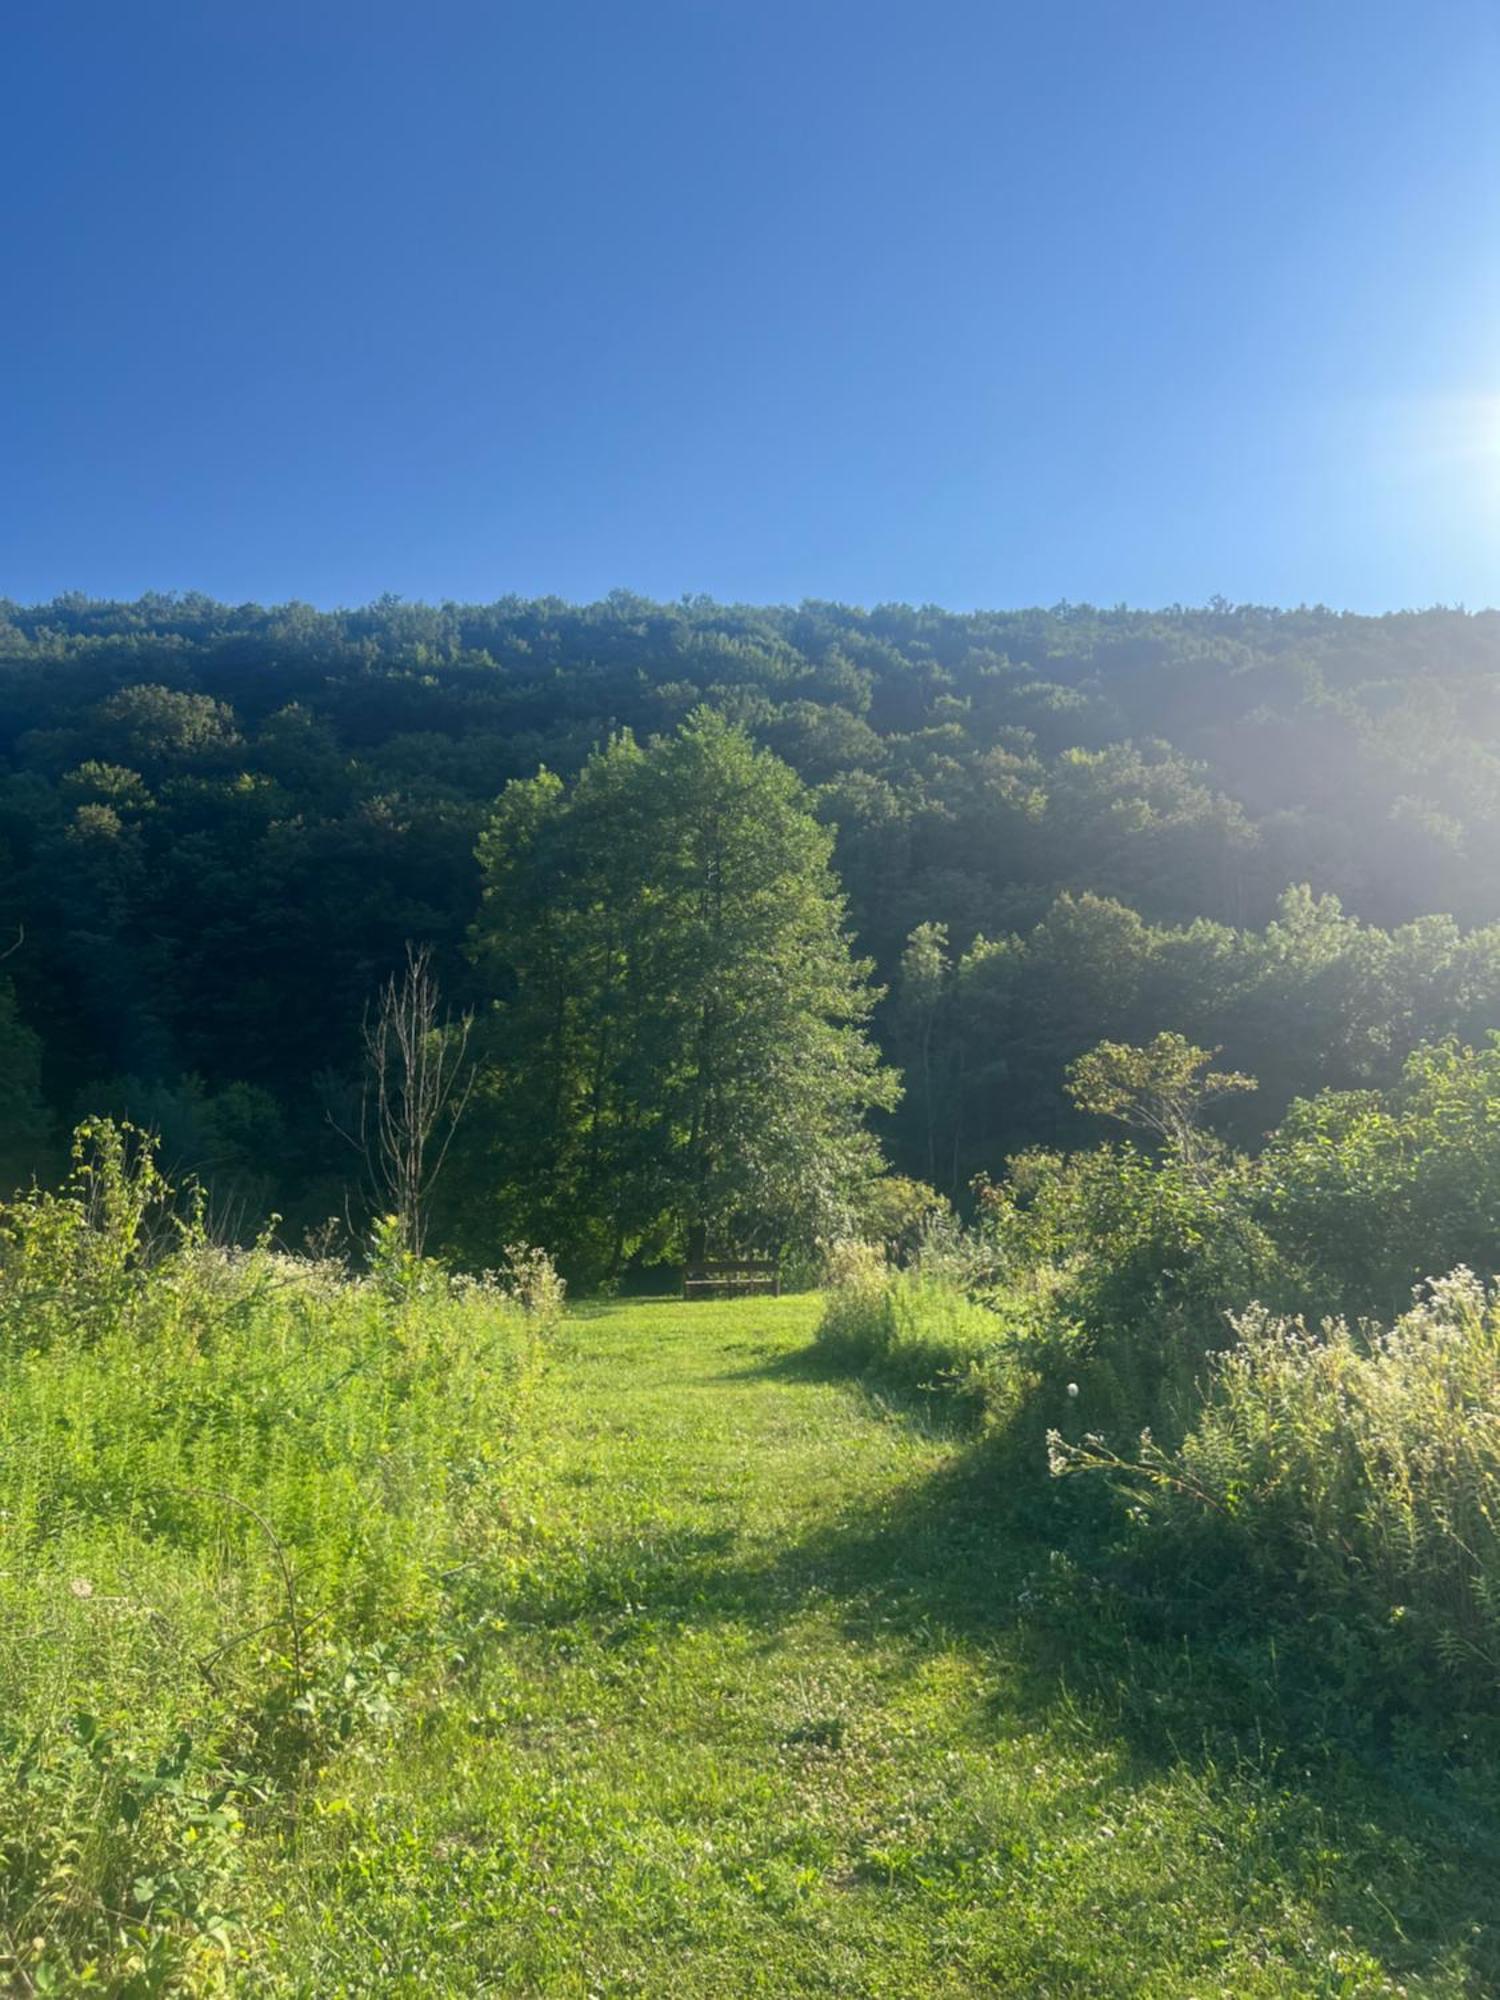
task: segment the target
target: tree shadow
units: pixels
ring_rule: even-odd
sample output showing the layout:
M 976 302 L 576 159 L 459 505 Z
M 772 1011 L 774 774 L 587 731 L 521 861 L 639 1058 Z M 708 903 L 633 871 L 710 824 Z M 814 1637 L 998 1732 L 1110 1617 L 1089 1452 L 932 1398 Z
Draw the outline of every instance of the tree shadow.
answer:
M 1267 1672 L 1268 1651 L 1153 1631 L 1054 1553 L 1068 1538 L 1055 1488 L 1016 1476 L 1015 1462 L 990 1441 L 975 1441 L 921 1481 L 867 1506 L 846 1509 L 799 1540 L 761 1553 L 731 1528 L 668 1530 L 644 1544 L 636 1532 L 599 1542 L 569 1575 L 511 1598 L 506 1613 L 520 1625 L 588 1620 L 599 1643 L 626 1651 L 638 1642 L 658 1646 L 678 1629 L 731 1619 L 758 1634 L 757 1650 L 774 1654 L 790 1621 L 816 1607 L 851 1641 L 875 1641 L 908 1657 L 914 1675 L 933 1657 L 960 1647 L 1004 1663 L 999 1692 L 977 1704 L 973 1728 L 996 1735 L 1057 1728 L 1108 1753 L 1117 1782 L 1129 1788 L 1169 1776 L 1187 1781 L 1232 1840 L 1241 1813 L 1298 1878 L 1313 1882 L 1324 1915 L 1395 1976 L 1419 1978 L 1467 1953 L 1467 1990 L 1478 1996 L 1500 1992 L 1500 1824 L 1493 1793 L 1435 1762 L 1402 1761 L 1372 1741 L 1326 1734 Z M 817 1376 L 828 1364 L 797 1353 L 735 1374 Z M 1420 1907 L 1391 1908 L 1413 1875 L 1421 1882 Z M 1338 1847 L 1338 1827 L 1357 1828 L 1348 1859 Z M 1391 1893 L 1376 1893 L 1372 1869 Z
M 830 1345 L 817 1342 L 790 1351 L 779 1348 L 747 1366 L 717 1372 L 703 1380 L 728 1386 L 758 1381 L 837 1385 L 877 1408 L 882 1418 L 897 1421 L 927 1437 L 960 1442 L 977 1438 L 984 1422 L 981 1401 L 955 1392 L 952 1358 L 941 1346 L 925 1351 L 907 1344 L 900 1364 L 882 1368 Z
M 1021 1473 L 1006 1440 L 988 1440 L 893 1501 L 831 1523 L 788 1550 L 760 1578 L 769 1593 L 833 1598 L 842 1630 L 851 1638 L 902 1635 L 916 1667 L 934 1649 L 955 1644 L 1004 1651 L 1008 1670 L 986 1720 L 997 1730 L 1067 1718 L 1068 1726 L 1118 1753 L 1120 1777 L 1129 1784 L 1184 1771 L 1214 1783 L 1225 1772 L 1249 1773 L 1286 1811 L 1286 1840 L 1317 1850 L 1329 1915 L 1375 1956 L 1416 1973 L 1461 1945 L 1470 1953 L 1474 1994 L 1500 1993 L 1500 1797 L 1482 1756 L 1462 1765 L 1435 1747 L 1403 1748 L 1402 1721 L 1375 1723 L 1346 1711 L 1313 1641 L 1290 1663 L 1272 1634 L 1228 1629 L 1191 1636 L 1153 1606 L 1129 1599 L 1069 1560 L 1065 1549 L 1102 1538 L 1079 1535 L 1080 1515 L 1105 1501 L 1102 1491 L 1079 1494 Z M 1415 1839 L 1422 1847 L 1422 1913 L 1382 1911 L 1366 1878 L 1370 1847 L 1406 1852 Z M 1324 1853 L 1330 1816 L 1366 1822 L 1365 1859 L 1342 1873 Z

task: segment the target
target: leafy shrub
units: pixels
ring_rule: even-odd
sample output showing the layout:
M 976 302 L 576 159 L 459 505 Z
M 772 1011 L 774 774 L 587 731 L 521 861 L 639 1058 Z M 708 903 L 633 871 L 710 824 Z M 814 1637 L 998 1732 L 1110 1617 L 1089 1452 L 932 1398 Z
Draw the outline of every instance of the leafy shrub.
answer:
M 907 1258 L 917 1253 L 933 1227 L 952 1215 L 950 1205 L 940 1193 L 922 1181 L 891 1172 L 872 1181 L 864 1194 L 859 1222 L 865 1236 L 883 1246 L 895 1258 Z
M 1146 1431 L 1131 1457 L 1120 1456 L 1097 1434 L 1071 1445 L 1052 1434 L 1054 1470 L 1100 1472 L 1129 1495 L 1143 1550 L 1172 1574 L 1174 1592 L 1237 1600 L 1319 1629 L 1326 1654 L 1336 1648 L 1362 1677 L 1361 1699 L 1379 1699 L 1382 1689 L 1412 1697 L 1435 1675 L 1438 1688 L 1461 1687 L 1492 1708 L 1500 1664 L 1500 1294 L 1463 1269 L 1438 1282 L 1388 1332 L 1329 1321 L 1318 1331 L 1258 1307 L 1238 1318 L 1236 1344 L 1214 1359 L 1202 1407 L 1179 1448 L 1165 1449 Z
M 1463 1264 L 1480 1270 L 1495 1269 L 1495 1217 L 1500 1198 L 1500 1036 L 1479 1050 L 1448 1042 L 1420 1048 L 1407 1060 L 1399 1082 L 1388 1092 L 1325 1092 L 1294 1105 L 1256 1164 L 1257 1204 L 1286 1264 L 1303 1275 L 1306 1304 L 1314 1312 L 1397 1314 L 1423 1275 Z
M 1173 1155 L 1156 1160 L 1130 1145 L 1112 1145 L 1077 1154 L 1030 1153 L 1015 1160 L 1004 1183 L 980 1185 L 978 1199 L 999 1280 L 989 1300 L 1011 1319 L 1024 1310 L 1035 1369 L 1044 1378 L 1080 1381 L 1097 1424 L 1176 1430 L 1195 1408 L 1203 1355 L 1230 1339 L 1229 1311 L 1266 1292 L 1280 1301 L 1277 1249 L 1253 1213 L 1253 1163 L 1221 1150 L 1205 1151 L 1191 1164 Z
M 999 1187 L 981 1187 L 980 1199 L 1005 1253 L 1007 1278 L 1049 1264 L 1061 1274 L 1069 1311 L 1101 1342 L 1119 1338 L 1158 1346 L 1181 1330 L 1194 1348 L 1221 1340 L 1226 1312 L 1242 1310 L 1253 1300 L 1310 1317 L 1399 1314 L 1427 1272 L 1464 1265 L 1483 1271 L 1496 1268 L 1495 1218 L 1500 1199 L 1500 1036 L 1480 1050 L 1449 1042 L 1418 1048 L 1389 1091 L 1330 1091 L 1296 1102 L 1256 1158 L 1232 1154 L 1200 1132 L 1154 1157 L 1119 1145 L 1067 1156 L 1037 1152 L 1018 1157 Z M 1105 1049 L 1120 1058 L 1152 1053 Z
M 432 1268 L 421 1285 L 355 1278 L 337 1264 L 214 1246 L 191 1202 L 178 1212 L 141 1135 L 105 1124 L 81 1131 L 68 1186 L 0 1207 L 0 1987 L 25 1993 L 88 1983 L 116 1992 L 211 1991 L 230 1977 L 240 1850 L 247 1828 L 290 1802 L 301 1774 L 389 1706 L 393 1691 L 440 1641 L 462 1641 L 465 1578 L 495 1544 L 518 1401 L 537 1343 L 561 1301 L 544 1259 L 515 1251 L 502 1277 L 451 1284 Z
M 1129 1145 L 1112 1145 L 1077 1154 L 1030 1153 L 1014 1160 L 1005 1183 L 980 1186 L 980 1202 L 1005 1282 L 1016 1283 L 1044 1269 L 1054 1274 L 1060 1308 L 1100 1339 L 1137 1339 L 1147 1327 L 1156 1338 L 1167 1328 L 1182 1329 L 1193 1339 L 1214 1329 L 1226 1304 L 1246 1301 L 1275 1270 L 1275 1246 L 1254 1221 L 1250 1162 L 1225 1152 L 1203 1168 L 1189 1168 L 1174 1158 L 1154 1159 Z

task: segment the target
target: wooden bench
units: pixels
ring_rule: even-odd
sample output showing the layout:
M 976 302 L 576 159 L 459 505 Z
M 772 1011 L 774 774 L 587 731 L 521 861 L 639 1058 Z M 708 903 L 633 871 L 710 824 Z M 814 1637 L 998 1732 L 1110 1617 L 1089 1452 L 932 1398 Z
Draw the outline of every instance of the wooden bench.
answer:
M 764 1294 L 780 1297 L 781 1281 L 779 1264 L 772 1260 L 741 1258 L 696 1262 L 685 1265 L 682 1283 L 682 1298 L 746 1294 Z

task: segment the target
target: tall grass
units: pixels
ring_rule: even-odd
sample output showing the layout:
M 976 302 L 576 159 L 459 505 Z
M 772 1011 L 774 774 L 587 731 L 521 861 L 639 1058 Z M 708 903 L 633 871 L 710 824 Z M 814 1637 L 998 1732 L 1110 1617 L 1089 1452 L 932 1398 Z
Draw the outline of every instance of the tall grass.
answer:
M 1425 1296 L 1388 1331 L 1331 1320 L 1316 1330 L 1257 1308 L 1237 1318 L 1235 1345 L 1213 1359 L 1197 1419 L 1178 1449 L 1163 1449 L 1145 1432 L 1134 1451 L 1121 1454 L 1096 1435 L 1072 1446 L 1053 1436 L 1053 1463 L 1058 1472 L 1099 1471 L 1128 1493 L 1145 1550 L 1172 1572 L 1176 1588 L 1232 1601 L 1242 1596 L 1318 1632 L 1326 1656 L 1343 1663 L 1368 1700 L 1383 1682 L 1408 1698 L 1430 1690 L 1445 1703 L 1460 1695 L 1493 1712 L 1500 1689 L 1500 1294 L 1461 1269 L 1427 1288 Z
M 69 1186 L 0 1208 L 0 1988 L 9 1991 L 211 1992 L 232 1981 L 244 1842 L 283 1821 L 309 1768 L 395 1701 L 403 1680 L 464 1624 L 466 1583 L 502 1528 L 505 1471 L 527 1373 L 559 1301 L 546 1261 L 526 1255 L 502 1278 L 456 1283 L 428 1266 L 378 1267 L 362 1279 L 333 1264 L 213 1245 L 192 1205 L 178 1209 L 139 1139 L 105 1124 L 81 1133 Z
M 881 1245 L 852 1240 L 831 1245 L 825 1263 L 823 1308 L 815 1336 L 821 1349 L 838 1363 L 890 1382 L 954 1394 L 977 1406 L 1016 1392 L 1022 1365 L 1016 1327 L 972 1295 L 986 1268 L 983 1244 L 950 1226 L 930 1231 L 915 1256 L 903 1266 L 892 1262 Z

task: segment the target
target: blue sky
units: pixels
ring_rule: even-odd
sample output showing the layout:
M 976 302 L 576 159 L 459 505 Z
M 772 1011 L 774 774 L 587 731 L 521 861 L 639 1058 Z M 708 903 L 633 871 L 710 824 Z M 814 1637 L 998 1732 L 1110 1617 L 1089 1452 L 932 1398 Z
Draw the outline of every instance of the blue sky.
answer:
M 1500 8 L 1467 0 L 1192 0 L 1192 4 L 880 0 L 360 0 L 51 0 L 9 14 L 0 156 L 6 307 L 0 318 L 0 590 L 21 598 L 195 588 L 234 600 L 599 595 L 613 587 L 744 600 L 936 601 L 959 607 L 1040 602 L 1319 601 L 1360 609 L 1500 599 Z

